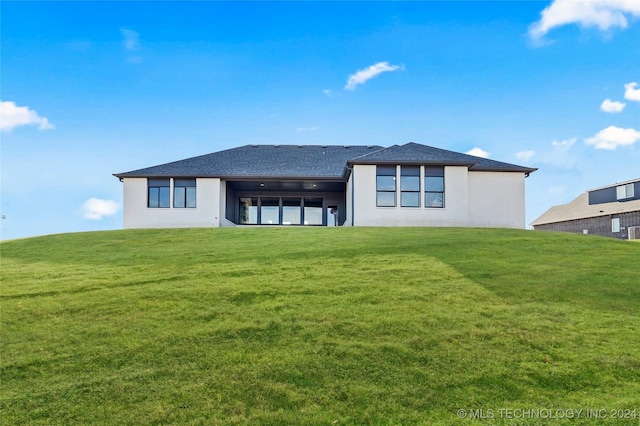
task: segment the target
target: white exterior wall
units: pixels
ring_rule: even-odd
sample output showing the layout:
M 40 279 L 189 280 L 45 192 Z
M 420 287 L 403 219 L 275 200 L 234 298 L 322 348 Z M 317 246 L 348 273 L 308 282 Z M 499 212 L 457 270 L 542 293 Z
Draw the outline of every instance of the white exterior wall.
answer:
M 344 225 L 363 226 L 457 226 L 525 228 L 525 179 L 523 173 L 503 172 L 469 172 L 466 166 L 445 166 L 445 178 L 444 208 L 424 208 L 424 191 L 420 195 L 420 207 L 400 207 L 400 168 L 397 169 L 396 207 L 376 207 L 376 165 L 355 165 L 346 186 L 346 220 Z M 224 218 L 226 206 L 226 183 L 218 178 L 198 178 L 196 182 L 196 208 L 147 208 L 147 178 L 124 178 L 124 228 L 214 227 L 235 225 Z M 420 174 L 421 187 L 424 181 L 424 166 Z M 173 185 L 172 181 L 170 206 L 173 206 Z
M 221 196 L 221 183 L 219 178 L 196 178 L 196 208 L 147 208 L 148 187 L 146 178 L 123 178 L 124 190 L 124 228 L 159 228 L 182 227 L 218 227 L 220 223 L 221 213 L 224 209 L 223 194 Z M 173 180 L 171 190 L 171 206 L 173 206 Z
M 355 191 L 354 202 L 355 215 L 354 226 L 469 226 L 469 198 L 468 167 L 448 166 L 444 169 L 445 179 L 445 193 L 444 208 L 424 208 L 424 191 L 420 195 L 420 201 L 421 207 L 400 207 L 400 187 L 399 183 L 400 169 L 397 167 L 397 176 L 396 207 L 376 207 L 376 165 L 355 165 L 353 171 L 353 187 Z M 424 168 L 421 168 L 421 187 L 424 180 Z M 347 192 L 347 203 L 350 199 L 350 194 Z
M 469 172 L 469 226 L 486 227 L 496 227 L 524 229 L 526 225 L 525 212 L 525 178 L 523 173 L 505 172 Z
M 351 173 L 348 180 L 346 184 L 346 219 L 344 223 L 345 226 L 353 226 L 352 219 L 352 208 L 353 210 L 352 201 L 352 191 L 354 179 L 353 173 Z

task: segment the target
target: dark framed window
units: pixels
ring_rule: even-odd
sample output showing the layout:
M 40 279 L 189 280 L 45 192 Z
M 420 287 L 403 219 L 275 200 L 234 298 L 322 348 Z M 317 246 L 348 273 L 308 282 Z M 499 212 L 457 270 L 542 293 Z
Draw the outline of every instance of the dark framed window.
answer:
M 240 201 L 240 211 L 239 224 L 258 224 L 258 197 L 242 197 L 238 200 Z
M 400 191 L 401 189 L 401 207 L 419 207 L 420 197 L 420 166 L 401 166 Z
M 304 207 L 303 211 L 304 219 L 304 225 L 323 225 L 323 198 L 304 198 Z
M 376 171 L 376 182 L 377 196 L 376 205 L 379 207 L 396 207 L 396 166 L 377 166 Z
M 192 179 L 174 179 L 174 208 L 196 208 L 196 178 Z
M 324 225 L 325 221 L 324 214 L 325 208 L 323 198 L 281 197 L 239 197 L 239 211 L 238 224 L 281 225 Z
M 260 224 L 273 225 L 280 225 L 280 198 L 265 198 L 260 199 Z
M 150 208 L 170 208 L 170 178 L 155 178 L 157 179 L 147 178 L 148 188 L 148 202 L 147 206 Z
M 424 185 L 425 193 L 425 208 L 444 208 L 444 203 L 445 186 L 444 181 L 444 167 L 436 167 L 426 166 L 425 171 Z
M 301 225 L 301 198 L 282 198 L 282 225 Z

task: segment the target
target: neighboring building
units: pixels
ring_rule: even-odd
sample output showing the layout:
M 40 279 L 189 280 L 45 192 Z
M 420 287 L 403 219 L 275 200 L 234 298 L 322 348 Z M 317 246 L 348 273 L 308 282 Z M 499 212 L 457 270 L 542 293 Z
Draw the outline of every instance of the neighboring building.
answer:
M 525 228 L 525 179 L 534 169 L 413 143 L 386 148 L 379 146 L 285 145 L 248 145 L 179 161 L 115 175 L 124 183 L 124 228 L 171 227 L 208 227 L 250 225 L 444 226 L 463 226 Z
M 552 207 L 539 217 L 532 224 L 534 229 L 599 235 L 623 239 L 640 239 L 640 178 L 624 182 L 610 185 L 585 192 L 569 203 Z

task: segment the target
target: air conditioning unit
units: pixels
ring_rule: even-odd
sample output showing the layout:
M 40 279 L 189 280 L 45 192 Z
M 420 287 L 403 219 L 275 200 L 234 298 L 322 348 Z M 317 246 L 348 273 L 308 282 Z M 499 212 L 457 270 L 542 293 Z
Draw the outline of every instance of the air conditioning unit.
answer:
M 628 227 L 628 238 L 629 240 L 633 240 L 640 239 L 640 226 L 635 226 L 633 227 Z

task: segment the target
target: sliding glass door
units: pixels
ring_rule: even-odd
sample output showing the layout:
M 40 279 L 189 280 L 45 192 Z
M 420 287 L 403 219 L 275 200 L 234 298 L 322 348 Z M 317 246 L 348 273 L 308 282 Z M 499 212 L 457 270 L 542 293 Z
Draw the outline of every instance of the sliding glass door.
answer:
M 323 213 L 322 198 L 304 198 L 304 225 L 323 225 Z
M 283 217 L 282 224 L 285 225 L 301 225 L 301 198 L 283 198 L 282 203 L 282 219 Z
M 283 225 L 311 225 L 320 226 L 325 224 L 323 202 L 323 198 L 283 197 L 239 197 L 239 215 L 238 224 Z
M 280 198 L 261 198 L 260 201 L 260 224 L 272 225 L 280 223 Z
M 239 200 L 239 218 L 238 223 L 243 224 L 254 224 L 254 225 L 258 223 L 258 197 L 241 197 Z

